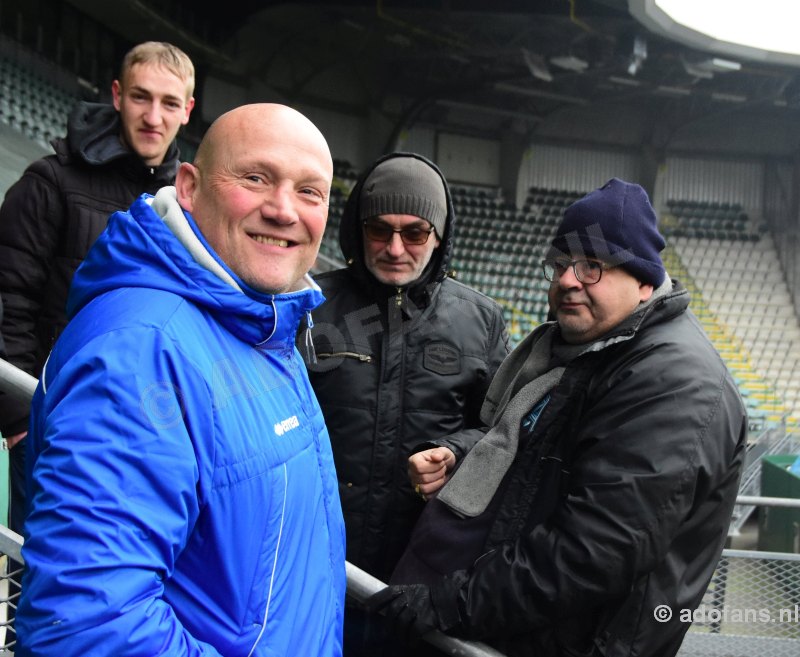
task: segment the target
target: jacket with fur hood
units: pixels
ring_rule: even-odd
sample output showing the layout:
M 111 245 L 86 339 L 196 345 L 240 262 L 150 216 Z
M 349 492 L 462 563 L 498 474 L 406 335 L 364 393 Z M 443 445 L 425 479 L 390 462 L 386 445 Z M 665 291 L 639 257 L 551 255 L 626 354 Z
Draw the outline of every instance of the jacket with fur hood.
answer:
M 424 505 L 408 483 L 407 460 L 412 453 L 439 444 L 448 446 L 459 457 L 471 446 L 469 431 L 453 442 L 440 439 L 461 430 L 474 430 L 475 440 L 480 435 L 478 411 L 490 381 L 508 351 L 508 339 L 501 309 L 493 300 L 447 276 L 453 251 L 454 209 L 446 183 L 448 217 L 440 243 L 419 280 L 401 289 L 379 283 L 364 265 L 363 234 L 359 213 L 360 190 L 372 167 L 357 182 L 346 204 L 340 224 L 340 244 L 348 267 L 316 277 L 327 301 L 313 312 L 313 340 L 318 362 L 307 362 L 310 378 L 323 410 L 332 441 L 347 532 L 347 560 L 386 582 Z M 441 174 L 436 166 L 421 156 L 396 152 L 374 163 L 373 167 L 391 157 L 417 157 Z
M 70 112 L 67 137 L 53 140 L 54 153 L 32 163 L 17 182 L 7 192 L 0 213 L 0 288 L 4 309 L 2 329 L 10 362 L 37 377 L 56 338 L 65 326 L 67 294 L 74 272 L 115 211 L 125 209 L 143 192 L 154 194 L 160 187 L 173 183 L 179 162 L 177 146 L 172 144 L 161 166 L 150 167 L 121 142 L 119 114 L 110 104 L 80 103 Z M 27 429 L 28 405 L 0 395 L 0 430 L 8 436 Z

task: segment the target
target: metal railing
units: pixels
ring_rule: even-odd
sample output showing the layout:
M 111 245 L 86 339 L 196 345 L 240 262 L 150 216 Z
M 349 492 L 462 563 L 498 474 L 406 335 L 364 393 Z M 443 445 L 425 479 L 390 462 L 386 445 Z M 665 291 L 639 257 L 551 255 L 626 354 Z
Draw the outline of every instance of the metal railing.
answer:
M 0 388 L 3 392 L 23 401 L 30 402 L 38 382 L 36 378 L 28 374 L 0 357 Z
M 768 426 L 759 431 L 757 435 L 749 440 L 745 461 L 739 487 L 739 497 L 733 511 L 729 533 L 730 537 L 737 535 L 757 505 L 746 502 L 745 499 L 758 498 L 758 493 L 761 487 L 761 461 L 764 456 L 785 453 L 800 453 L 800 445 L 797 440 L 797 436 L 787 430 L 786 417 L 782 421 Z
M 678 657 L 796 657 L 800 654 L 800 554 L 793 554 L 725 549 L 699 609 L 686 613 L 686 621 L 692 621 L 692 625 L 684 640 Z M 674 609 L 672 613 L 684 613 Z
M 425 641 L 436 647 L 445 655 L 450 655 L 462 657 L 504 657 L 502 653 L 482 643 L 465 641 L 448 636 L 440 632 L 435 631 L 424 636 Z M 347 591 L 349 595 L 359 602 L 365 602 L 370 596 L 386 587 L 385 583 L 346 561 L 347 583 Z

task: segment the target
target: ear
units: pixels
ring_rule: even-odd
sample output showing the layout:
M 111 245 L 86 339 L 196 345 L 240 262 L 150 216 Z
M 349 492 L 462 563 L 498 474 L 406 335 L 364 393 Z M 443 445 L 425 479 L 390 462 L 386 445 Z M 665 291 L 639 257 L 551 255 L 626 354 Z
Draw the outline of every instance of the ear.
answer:
M 195 194 L 199 186 L 199 169 L 192 164 L 184 162 L 180 164 L 176 177 L 175 183 L 177 199 L 182 208 L 189 212 L 193 212 L 194 200 Z
M 115 108 L 119 113 L 121 105 L 121 97 L 122 93 L 121 86 L 119 80 L 114 80 L 111 87 L 113 103 Z
M 181 121 L 181 125 L 186 125 L 189 121 L 191 112 L 194 107 L 195 103 L 194 97 L 190 97 L 186 102 L 185 111 L 185 115 Z
M 653 293 L 654 289 L 653 285 L 645 283 L 639 282 L 639 294 L 640 302 L 644 302 L 650 299 Z

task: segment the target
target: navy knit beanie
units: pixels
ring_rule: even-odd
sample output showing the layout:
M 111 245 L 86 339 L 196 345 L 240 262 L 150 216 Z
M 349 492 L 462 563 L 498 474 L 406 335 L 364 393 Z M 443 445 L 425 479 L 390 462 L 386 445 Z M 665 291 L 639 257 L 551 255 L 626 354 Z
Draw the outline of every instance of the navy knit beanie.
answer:
M 443 237 L 447 215 L 447 200 L 443 179 L 433 168 L 421 160 L 411 156 L 402 155 L 381 161 L 365 179 L 361 192 L 359 218 L 363 220 L 383 214 L 408 214 L 427 220 L 432 224 L 439 239 Z
M 656 214 L 644 189 L 638 185 L 613 178 L 600 188 L 588 194 L 572 204 L 567 208 L 548 253 L 547 258 L 590 256 L 609 264 L 621 266 L 640 281 L 658 287 L 665 280 L 665 269 L 659 254 L 665 246 L 665 240 L 658 230 Z

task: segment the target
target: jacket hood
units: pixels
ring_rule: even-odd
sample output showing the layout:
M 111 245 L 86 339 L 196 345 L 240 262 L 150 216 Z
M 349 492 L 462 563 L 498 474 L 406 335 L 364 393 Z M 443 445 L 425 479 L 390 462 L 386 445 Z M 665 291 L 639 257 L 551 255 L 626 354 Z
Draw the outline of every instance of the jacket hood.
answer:
M 165 169 L 173 177 L 178 163 L 179 152 L 175 140 L 171 143 L 162 164 L 157 167 L 147 167 L 135 153 L 125 146 L 120 137 L 121 129 L 119 114 L 113 105 L 98 103 L 80 102 L 73 107 L 68 118 L 68 134 L 66 140 L 66 145 L 69 155 L 93 166 L 105 164 L 114 160 L 127 157 L 132 158 L 142 168 Z
M 105 293 L 127 287 L 142 287 L 172 293 L 205 310 L 230 332 L 249 344 L 255 345 L 277 340 L 293 342 L 302 315 L 320 304 L 324 298 L 318 287 L 310 277 L 306 277 L 307 288 L 301 291 L 275 295 L 261 293 L 247 286 L 217 255 L 204 239 L 191 216 L 178 205 L 174 187 L 164 187 L 154 196 L 146 194 L 139 197 L 127 212 L 116 212 L 110 218 L 107 229 L 100 236 L 75 274 L 67 303 L 67 314 L 70 319 L 95 298 Z
M 363 232 L 359 218 L 361 193 L 364 183 L 375 167 L 386 160 L 399 157 L 413 157 L 426 163 L 442 178 L 447 202 L 447 214 L 444 232 L 438 248 L 434 250 L 431 259 L 420 278 L 408 286 L 413 289 L 428 288 L 436 285 L 444 279 L 449 271 L 453 248 L 455 216 L 452 198 L 448 184 L 439 168 L 425 157 L 414 153 L 396 152 L 380 158 L 361 174 L 351 192 L 345 205 L 339 227 L 339 240 L 342 253 L 351 272 L 363 283 L 384 287 L 393 291 L 397 288 L 390 286 L 384 286 L 378 282 L 365 266 L 363 247 Z

